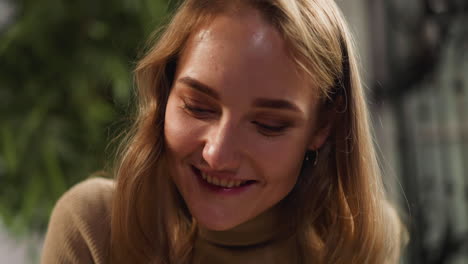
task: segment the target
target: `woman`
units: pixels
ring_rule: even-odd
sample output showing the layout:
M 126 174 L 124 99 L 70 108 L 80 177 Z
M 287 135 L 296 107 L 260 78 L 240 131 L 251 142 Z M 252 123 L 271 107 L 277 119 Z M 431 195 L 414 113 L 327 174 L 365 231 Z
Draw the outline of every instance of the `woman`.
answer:
M 394 263 L 398 260 L 401 233 L 398 218 L 386 201 L 369 130 L 366 106 L 349 34 L 342 15 L 332 0 L 242 0 L 230 1 L 208 0 L 187 0 L 182 4 L 168 27 L 154 46 L 139 63 L 136 70 L 138 109 L 137 119 L 117 163 L 115 184 L 109 180 L 97 179 L 85 181 L 66 193 L 57 204 L 52 215 L 42 257 L 42 263 Z

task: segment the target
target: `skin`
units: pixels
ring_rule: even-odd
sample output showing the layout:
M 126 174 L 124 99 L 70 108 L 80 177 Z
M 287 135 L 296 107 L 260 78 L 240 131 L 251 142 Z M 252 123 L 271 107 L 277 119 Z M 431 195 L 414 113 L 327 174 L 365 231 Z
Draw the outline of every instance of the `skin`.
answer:
M 288 54 L 288 50 L 278 31 L 266 22 L 258 12 L 252 9 L 242 9 L 231 13 L 218 15 L 208 24 L 201 27 L 191 35 L 179 60 L 173 86 L 167 104 L 165 120 L 165 138 L 174 182 L 192 214 L 201 226 L 211 230 L 227 230 L 246 222 L 271 208 L 283 199 L 294 188 L 307 149 L 318 149 L 324 142 L 328 134 L 327 126 L 317 126 L 318 109 L 317 90 L 305 76 L 301 74 Z M 256 181 L 240 192 L 224 193 L 213 192 L 200 185 L 195 176 L 194 169 L 216 177 Z M 272 104 L 272 100 L 283 100 L 281 104 Z M 285 107 L 284 101 L 294 108 Z

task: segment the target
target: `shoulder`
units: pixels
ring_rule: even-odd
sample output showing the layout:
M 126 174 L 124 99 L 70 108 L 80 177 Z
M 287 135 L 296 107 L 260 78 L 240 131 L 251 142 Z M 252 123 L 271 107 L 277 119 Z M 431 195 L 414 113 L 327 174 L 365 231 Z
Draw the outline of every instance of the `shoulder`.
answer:
M 83 224 L 104 225 L 110 221 L 110 217 L 114 185 L 113 180 L 101 178 L 90 178 L 74 186 L 59 199 L 55 206 L 51 216 L 51 220 L 55 220 L 52 218 L 64 218 L 70 220 L 74 223 L 79 225 Z
M 60 210 L 64 210 L 78 214 L 91 215 L 101 215 L 110 211 L 114 186 L 114 181 L 109 179 L 101 178 L 90 178 L 74 186 L 60 198 L 55 207 L 54 211 Z
M 50 219 L 42 253 L 42 263 L 105 263 L 110 240 L 110 220 L 114 183 L 112 180 L 101 178 L 90 178 L 76 185 L 68 191 L 59 199 L 54 208 Z

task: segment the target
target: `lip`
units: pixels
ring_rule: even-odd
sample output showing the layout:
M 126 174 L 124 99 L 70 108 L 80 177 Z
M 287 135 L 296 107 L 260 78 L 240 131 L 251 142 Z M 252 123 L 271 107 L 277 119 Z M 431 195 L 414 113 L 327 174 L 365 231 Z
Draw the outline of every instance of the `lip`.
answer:
M 253 180 L 249 180 L 237 179 L 235 180 L 247 181 L 251 181 L 246 184 L 238 187 L 233 187 L 229 188 L 217 186 L 209 183 L 202 178 L 201 172 L 202 170 L 198 169 L 196 166 L 190 165 L 192 173 L 201 187 L 203 189 L 213 193 L 220 194 L 227 194 L 232 195 L 241 193 L 246 191 L 250 189 L 256 185 L 257 181 Z M 205 173 L 209 173 L 214 176 L 220 178 L 228 178 L 233 179 L 233 177 L 227 177 L 228 175 L 224 173 L 211 173 L 204 170 L 202 171 Z
M 198 166 L 192 165 L 192 169 L 202 172 L 213 177 L 215 177 L 221 179 L 227 179 L 243 181 L 255 181 L 257 180 L 237 177 L 233 176 L 234 174 L 231 172 L 225 172 L 215 171 L 197 167 Z

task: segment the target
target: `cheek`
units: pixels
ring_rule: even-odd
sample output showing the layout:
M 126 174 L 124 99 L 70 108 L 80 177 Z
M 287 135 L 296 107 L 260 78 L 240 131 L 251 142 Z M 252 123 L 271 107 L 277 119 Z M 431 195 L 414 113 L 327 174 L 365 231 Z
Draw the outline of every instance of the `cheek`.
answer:
M 171 99 L 170 97 L 167 104 L 166 111 L 164 128 L 164 132 L 166 144 L 168 149 L 174 156 L 178 157 L 185 156 L 196 148 L 197 144 L 197 139 L 196 135 L 198 130 L 196 124 L 193 124 L 193 119 L 189 118 L 185 112 L 178 106 L 176 100 Z
M 291 136 L 292 137 L 285 138 L 280 141 L 256 147 L 257 151 L 252 157 L 257 157 L 259 166 L 261 166 L 260 170 L 262 170 L 266 181 L 269 185 L 287 192 L 292 189 L 296 182 L 303 162 L 304 148 L 305 141 L 299 136 L 295 137 Z
M 282 151 L 278 151 L 276 156 L 271 158 L 273 161 L 271 162 L 269 174 L 271 177 L 269 180 L 271 184 L 272 189 L 270 191 L 273 195 L 272 199 L 274 199 L 276 203 L 280 201 L 288 195 L 292 190 L 296 184 L 300 173 L 301 166 L 303 161 L 301 148 L 298 147 Z

